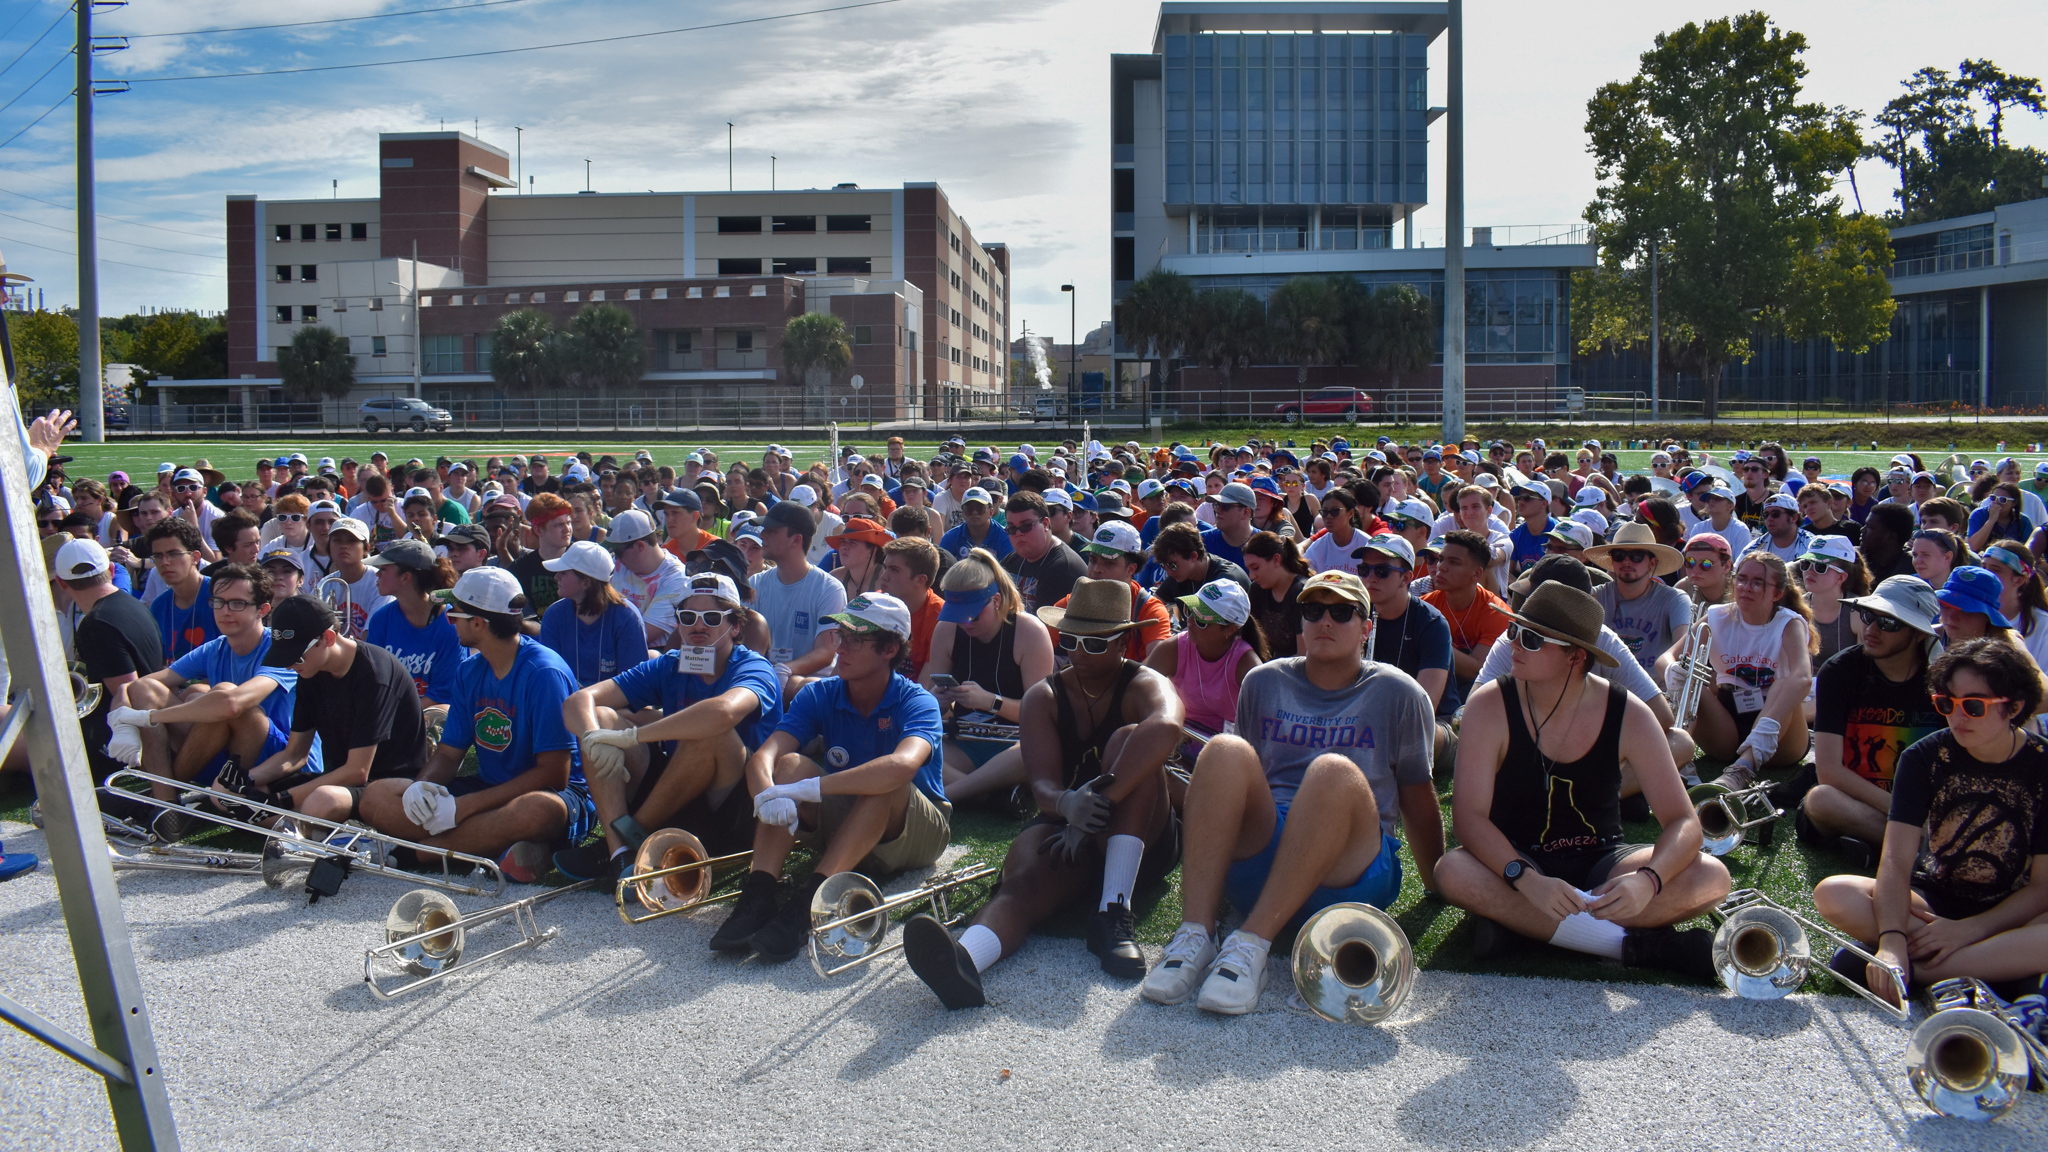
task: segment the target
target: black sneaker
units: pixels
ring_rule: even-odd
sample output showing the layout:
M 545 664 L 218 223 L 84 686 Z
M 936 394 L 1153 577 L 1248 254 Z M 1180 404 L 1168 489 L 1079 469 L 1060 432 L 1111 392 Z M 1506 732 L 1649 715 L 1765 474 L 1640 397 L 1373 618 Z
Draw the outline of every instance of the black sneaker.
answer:
M 1091 915 L 1087 925 L 1087 946 L 1089 951 L 1100 958 L 1102 970 L 1112 975 L 1128 979 L 1143 979 L 1147 970 L 1147 963 L 1135 940 L 1134 916 L 1128 905 L 1118 902 Z
M 949 1010 L 984 1006 L 986 1002 L 981 978 L 967 950 L 951 936 L 940 922 L 930 915 L 921 913 L 910 918 L 903 927 L 903 950 L 909 966 Z
M 794 886 L 790 900 L 751 936 L 749 944 L 756 956 L 767 962 L 780 963 L 791 959 L 804 949 L 810 937 L 812 896 L 827 877 L 814 871 L 806 880 Z
M 1646 821 L 1651 818 L 1651 810 L 1646 796 L 1640 793 L 1620 798 L 1619 807 L 1619 814 L 1622 821 L 1632 823 Z
M 200 831 L 210 823 L 199 816 L 186 810 L 173 808 L 161 810 L 150 824 L 154 837 L 164 843 L 177 843 Z
M 749 938 L 775 916 L 778 908 L 777 893 L 780 886 L 777 878 L 767 873 L 756 870 L 749 872 L 742 885 L 731 913 L 709 941 L 709 947 L 715 951 L 727 952 L 746 951 L 749 947 Z
M 1838 948 L 1828 963 L 1829 972 L 1848 987 L 1868 990 L 1868 961 L 1845 948 Z M 1905 999 L 1911 1000 L 1910 980 L 1905 991 Z M 1876 954 L 1874 947 L 1865 950 Z
M 1624 967 L 1655 967 L 1692 976 L 1704 982 L 1713 982 L 1719 980 L 1712 962 L 1712 932 L 1702 928 L 1681 931 L 1667 927 L 1640 929 L 1626 929 L 1622 960 Z
M 1837 847 L 1854 861 L 1859 870 L 1865 872 L 1874 872 L 1879 861 L 1880 851 L 1878 847 L 1858 838 L 1845 836 L 1838 839 Z
M 634 856 L 629 849 L 613 854 L 606 840 L 600 838 L 588 844 L 562 849 L 553 853 L 553 866 L 574 881 L 599 879 L 609 882 L 617 880 L 626 863 Z
M 1490 918 L 1474 915 L 1470 917 L 1473 923 L 1472 955 L 1474 960 L 1486 960 L 1503 951 L 1517 934 Z
M 1837 838 L 1821 831 L 1811 820 L 1802 805 L 1795 810 L 1795 832 L 1797 840 L 1801 843 L 1815 848 L 1832 848 L 1837 846 Z
M 1037 801 L 1030 785 L 1026 784 L 1017 786 L 1003 794 L 1003 801 L 999 810 L 1011 819 L 1028 819 L 1038 813 Z

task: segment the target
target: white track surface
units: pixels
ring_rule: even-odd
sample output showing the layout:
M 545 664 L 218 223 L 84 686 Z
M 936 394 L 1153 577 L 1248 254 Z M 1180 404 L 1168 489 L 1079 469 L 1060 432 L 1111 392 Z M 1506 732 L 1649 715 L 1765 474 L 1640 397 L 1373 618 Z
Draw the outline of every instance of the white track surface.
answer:
M 2037 1094 L 1992 1126 L 1945 1120 L 1921 1107 L 1899 1070 L 1907 1032 L 1858 1000 L 1832 996 L 1756 1004 L 1699 990 L 1426 973 L 1394 1022 L 1380 1029 L 1331 1025 L 1286 1007 L 1289 979 L 1276 961 L 1257 1013 L 1233 1020 L 1142 1002 L 1133 986 L 1105 977 L 1077 940 L 1040 938 L 989 973 L 990 1007 L 948 1014 L 895 956 L 826 985 L 802 958 L 778 967 L 714 957 L 704 948 L 718 913 L 623 926 L 606 897 L 574 892 L 540 910 L 564 935 L 487 970 L 385 1005 L 361 986 L 362 956 L 403 884 L 360 876 L 310 910 L 297 886 L 273 891 L 252 878 L 125 873 L 119 881 L 181 1135 L 187 1148 L 294 1149 L 701 1147 L 1022 1149 L 1256 1147 L 1652 1149 L 2038 1149 L 2048 1145 L 2048 1102 Z M 96 1078 L 11 1028 L 0 1027 L 0 1148 L 111 1148 L 105 1097 Z M 0 988 L 87 1035 L 48 862 L 37 872 L 0 886 Z M 38 832 L 0 825 L 8 850 L 44 852 Z M 501 928 L 472 939 L 479 952 L 509 938 Z

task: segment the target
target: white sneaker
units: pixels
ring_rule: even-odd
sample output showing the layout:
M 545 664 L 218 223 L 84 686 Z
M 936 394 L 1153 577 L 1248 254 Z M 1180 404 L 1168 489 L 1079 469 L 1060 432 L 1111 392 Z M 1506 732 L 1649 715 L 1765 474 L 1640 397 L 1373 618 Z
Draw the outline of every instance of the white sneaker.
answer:
M 1166 946 L 1160 961 L 1145 978 L 1140 990 L 1146 998 L 1160 1004 L 1179 1004 L 1191 996 L 1217 954 L 1217 944 L 1212 933 L 1184 922 Z
M 1256 1006 L 1262 989 L 1270 945 L 1239 929 L 1227 937 L 1209 975 L 1202 985 L 1198 1006 L 1203 1010 L 1223 1014 L 1245 1014 Z

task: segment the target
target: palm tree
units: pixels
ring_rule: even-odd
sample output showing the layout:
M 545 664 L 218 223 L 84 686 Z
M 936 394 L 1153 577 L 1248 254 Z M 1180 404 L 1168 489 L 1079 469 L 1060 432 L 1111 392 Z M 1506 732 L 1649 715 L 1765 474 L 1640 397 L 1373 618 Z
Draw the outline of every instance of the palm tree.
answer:
M 808 312 L 793 320 L 785 327 L 780 346 L 780 353 L 784 364 L 800 380 L 805 380 L 813 369 L 824 369 L 829 387 L 830 377 L 846 370 L 852 364 L 852 344 L 846 326 L 840 318 L 828 313 Z
M 584 389 L 600 388 L 615 392 L 640 380 L 644 371 L 646 349 L 630 312 L 614 304 L 600 304 L 585 308 L 572 318 L 562 335 L 564 363 Z
M 1422 370 L 1436 357 L 1437 320 L 1431 300 L 1409 284 L 1396 284 L 1380 288 L 1370 296 L 1357 328 L 1357 351 L 1360 364 L 1373 372 L 1390 376 L 1392 388 L 1398 390 L 1401 375 Z
M 1247 365 L 1264 351 L 1268 341 L 1267 316 L 1264 304 L 1253 294 L 1243 289 L 1214 289 L 1199 293 L 1191 341 L 1201 362 L 1220 371 L 1226 391 L 1231 390 L 1235 369 Z
M 1167 362 L 1182 358 L 1191 342 L 1192 326 L 1197 313 L 1196 298 L 1192 283 L 1185 275 L 1158 267 L 1135 283 L 1118 306 L 1117 329 L 1141 355 L 1149 352 L 1159 359 L 1154 371 L 1163 375 Z M 1148 394 L 1145 410 L 1150 411 Z M 1148 373 L 1148 389 L 1153 380 Z
M 495 382 L 507 393 L 533 395 L 556 384 L 560 374 L 554 331 L 547 315 L 532 309 L 524 309 L 504 315 L 494 329 L 490 370 Z
M 1350 277 L 1307 275 L 1294 277 L 1274 291 L 1266 307 L 1272 329 L 1273 351 L 1299 365 L 1298 381 L 1305 382 L 1307 367 L 1340 361 L 1350 348 L 1346 292 L 1341 283 Z
M 300 329 L 293 337 L 290 346 L 281 351 L 278 358 L 283 387 L 291 394 L 301 398 L 343 400 L 349 395 L 354 385 L 355 362 L 347 338 L 324 326 Z

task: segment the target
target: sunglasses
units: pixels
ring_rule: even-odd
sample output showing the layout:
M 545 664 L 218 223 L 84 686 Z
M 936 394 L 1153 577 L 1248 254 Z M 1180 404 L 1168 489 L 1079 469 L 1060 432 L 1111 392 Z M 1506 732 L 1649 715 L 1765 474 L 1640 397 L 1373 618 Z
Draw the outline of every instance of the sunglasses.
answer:
M 1835 565 L 1827 561 L 1816 561 L 1802 560 L 1795 565 L 1796 571 L 1803 575 L 1821 574 L 1835 569 Z
M 1966 716 L 1973 719 L 1984 718 L 1992 705 L 2010 702 L 2009 698 L 1989 696 L 1957 696 L 1944 693 L 1934 693 L 1931 698 L 1937 712 L 1944 717 L 1952 715 L 1959 706 Z
M 276 518 L 288 523 L 294 523 L 304 521 L 307 517 L 306 513 L 277 513 Z
M 1612 562 L 1630 564 L 1651 562 L 1655 558 L 1653 553 L 1645 550 L 1611 550 L 1607 555 Z
M 1858 608 L 1858 618 L 1866 629 L 1874 628 L 1887 633 L 1895 633 L 1905 630 L 1909 625 L 1899 619 L 1864 608 Z
M 1714 559 L 1697 559 L 1687 558 L 1684 566 L 1689 570 L 1695 570 L 1708 572 L 1713 571 L 1721 562 Z
M 201 485 L 186 483 L 174 484 L 174 491 L 181 492 L 194 492 L 203 490 Z
M 1339 624 L 1349 623 L 1360 612 L 1356 605 L 1348 604 L 1327 604 L 1316 602 L 1298 604 L 1299 614 L 1304 622 L 1313 623 L 1322 621 L 1326 614 L 1330 619 Z
M 729 620 L 737 617 L 737 613 L 729 610 L 679 610 L 676 614 L 677 622 L 684 627 L 695 626 L 701 620 L 706 627 L 717 627 Z
M 1375 577 L 1383 579 L 1396 575 L 1404 575 L 1410 570 L 1403 566 L 1393 563 L 1380 563 L 1371 565 L 1360 565 L 1356 572 L 1361 578 L 1370 577 Z
M 1068 633 L 1062 633 L 1059 640 L 1059 647 L 1062 651 L 1070 653 L 1080 650 L 1092 655 L 1102 655 L 1108 652 L 1116 641 L 1114 637 L 1085 636 Z
M 1517 622 L 1509 625 L 1508 634 L 1511 642 L 1519 645 L 1524 651 L 1532 653 L 1539 652 L 1546 644 L 1567 647 L 1571 646 L 1567 642 L 1546 636 Z

